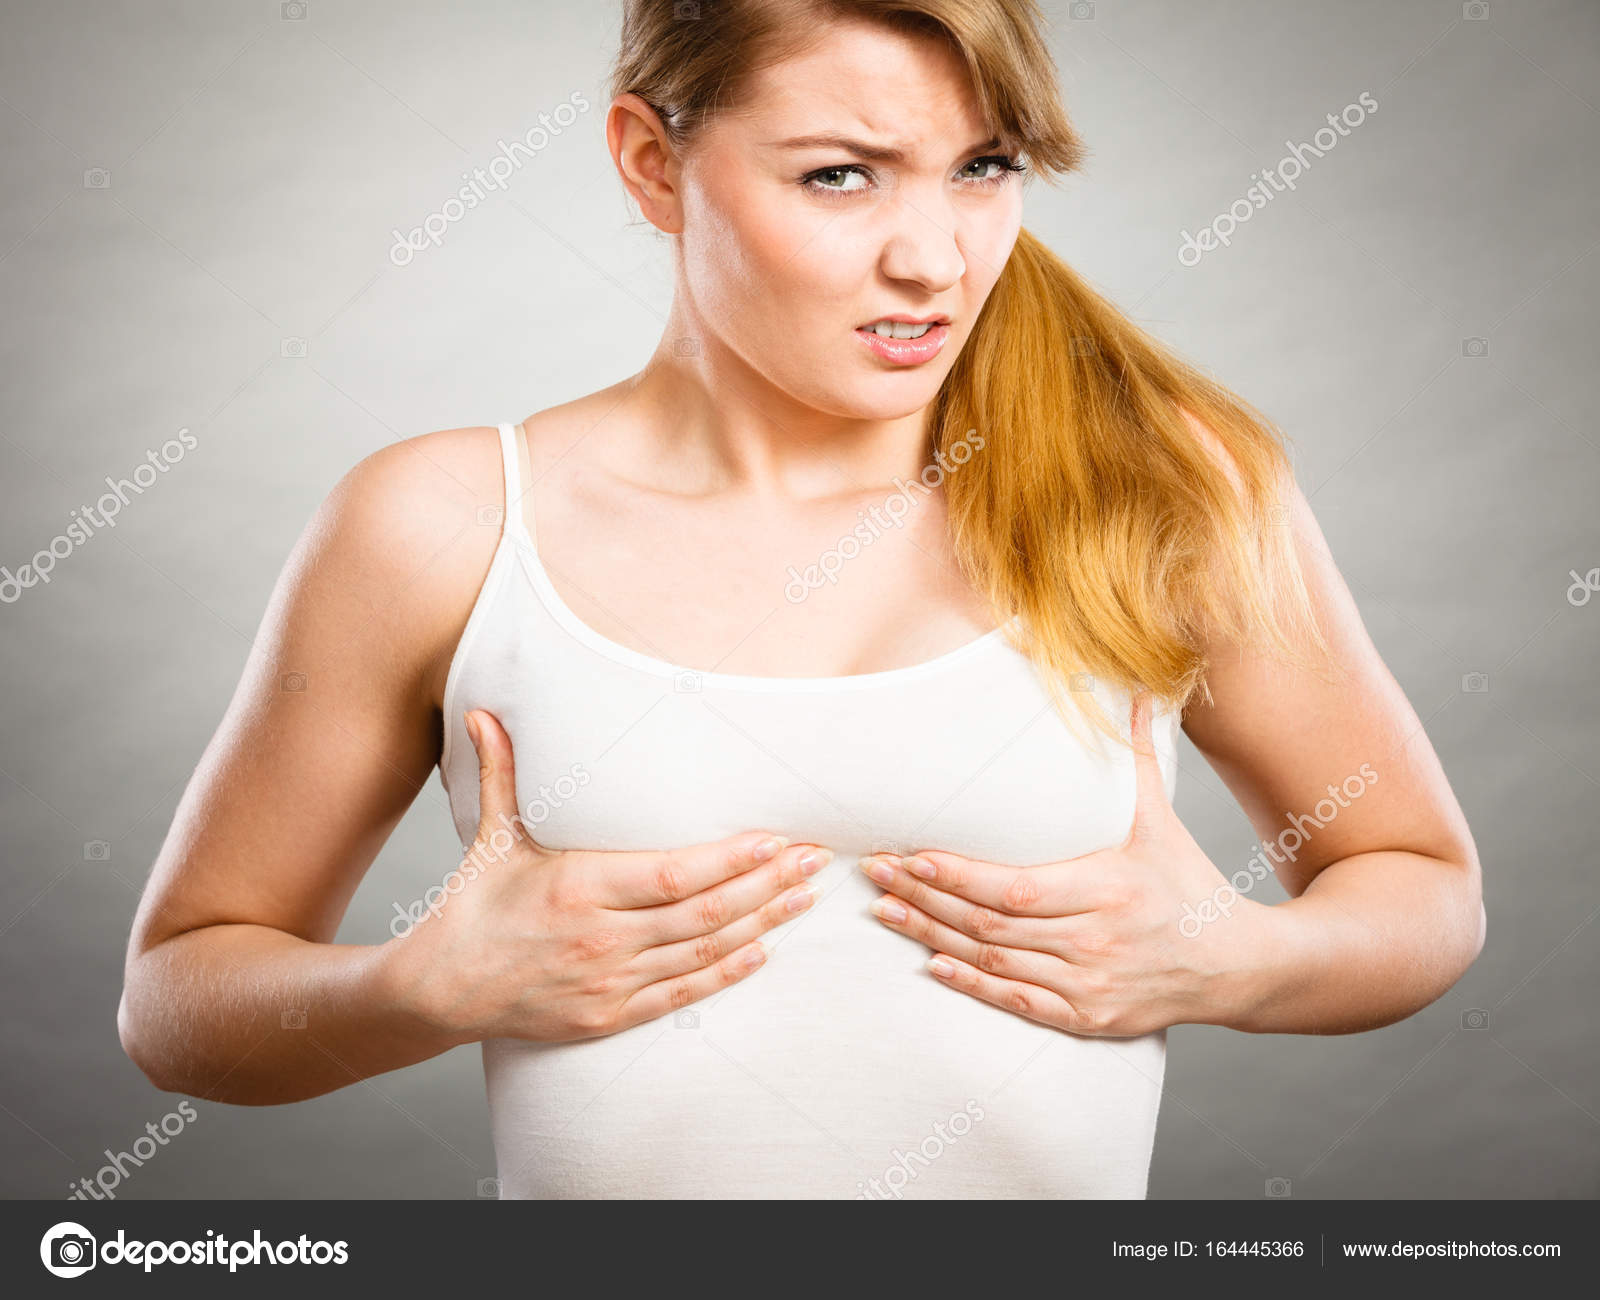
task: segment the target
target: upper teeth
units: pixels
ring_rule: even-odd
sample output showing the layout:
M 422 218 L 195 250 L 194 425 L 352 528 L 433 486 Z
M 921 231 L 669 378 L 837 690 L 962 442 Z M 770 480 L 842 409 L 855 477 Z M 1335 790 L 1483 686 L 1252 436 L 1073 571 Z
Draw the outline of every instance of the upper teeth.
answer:
M 911 339 L 921 337 L 932 327 L 932 323 L 914 324 L 879 320 L 866 328 L 880 336 L 901 339 Z

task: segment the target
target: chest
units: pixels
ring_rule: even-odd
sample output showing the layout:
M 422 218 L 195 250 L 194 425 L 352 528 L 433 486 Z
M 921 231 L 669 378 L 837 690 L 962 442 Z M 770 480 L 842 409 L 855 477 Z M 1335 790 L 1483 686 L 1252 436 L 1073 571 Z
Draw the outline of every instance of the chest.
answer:
M 766 508 L 751 502 L 716 504 L 587 493 L 571 483 L 540 498 L 538 550 L 555 591 L 576 616 L 607 639 L 677 665 L 742 675 L 788 677 L 848 676 L 884 671 L 931 660 L 987 632 L 996 620 L 961 571 L 950 545 L 941 501 L 909 494 L 905 508 L 883 509 L 881 503 Z
M 636 850 L 702 843 L 759 827 L 826 845 L 841 857 L 933 847 L 1013 866 L 1058 860 L 1120 843 L 1131 824 L 1137 778 L 1127 749 L 1078 734 L 1056 713 L 1029 663 L 1002 641 L 988 642 L 957 660 L 858 688 L 733 689 L 714 675 L 688 680 L 623 664 L 572 638 L 531 633 L 504 643 L 505 655 L 476 661 L 461 678 L 459 709 L 487 707 L 508 730 L 516 757 L 519 807 L 536 838 L 548 848 Z M 476 776 L 470 744 L 457 745 L 449 783 L 458 829 L 476 824 Z M 1170 794 L 1175 778 L 1173 718 L 1157 718 L 1156 744 Z M 1101 704 L 1114 714 L 1120 704 L 1108 695 Z

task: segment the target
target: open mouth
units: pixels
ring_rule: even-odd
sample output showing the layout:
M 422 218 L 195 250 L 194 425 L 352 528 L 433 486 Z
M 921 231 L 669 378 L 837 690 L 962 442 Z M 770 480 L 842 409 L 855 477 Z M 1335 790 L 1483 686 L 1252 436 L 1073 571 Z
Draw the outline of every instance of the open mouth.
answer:
M 910 366 L 930 361 L 941 352 L 951 333 L 951 327 L 944 319 L 919 322 L 880 320 L 857 328 L 853 331 L 866 347 L 881 360 L 895 366 Z
M 920 339 L 937 326 L 948 325 L 948 318 L 940 316 L 919 322 L 885 318 L 857 327 L 861 331 L 875 334 L 879 337 L 904 340 Z

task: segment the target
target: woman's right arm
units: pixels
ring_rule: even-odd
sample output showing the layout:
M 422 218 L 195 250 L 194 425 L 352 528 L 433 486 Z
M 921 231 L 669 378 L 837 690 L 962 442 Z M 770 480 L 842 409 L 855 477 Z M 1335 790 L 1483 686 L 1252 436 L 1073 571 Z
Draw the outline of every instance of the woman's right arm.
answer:
M 385 840 L 427 780 L 438 749 L 427 681 L 452 617 L 473 592 L 450 589 L 494 545 L 493 528 L 472 528 L 474 483 L 457 433 L 433 453 L 406 442 L 370 455 L 341 479 L 304 532 L 278 580 L 231 704 L 193 774 L 153 869 L 133 925 L 118 1023 L 124 1049 L 159 1088 L 257 1105 L 306 1097 L 437 1054 L 451 1042 L 386 991 L 381 947 L 331 944 L 348 901 Z M 429 462 L 452 454 L 459 487 Z
M 562 854 L 543 851 L 521 832 L 510 854 L 408 935 L 379 945 L 333 944 L 339 922 L 364 873 L 435 767 L 440 747 L 439 686 L 498 542 L 498 529 L 478 524 L 478 507 L 503 499 L 494 431 L 467 429 L 416 437 L 369 456 L 340 481 L 300 540 L 276 585 L 239 686 L 181 801 L 134 920 L 117 1023 L 125 1050 L 157 1087 L 222 1101 L 261 1105 L 309 1098 L 493 1034 L 555 1039 L 610 1032 L 741 979 L 756 935 L 790 917 L 807 845 L 760 858 L 761 833 L 673 854 Z M 478 714 L 485 814 L 516 809 L 509 741 L 488 714 Z

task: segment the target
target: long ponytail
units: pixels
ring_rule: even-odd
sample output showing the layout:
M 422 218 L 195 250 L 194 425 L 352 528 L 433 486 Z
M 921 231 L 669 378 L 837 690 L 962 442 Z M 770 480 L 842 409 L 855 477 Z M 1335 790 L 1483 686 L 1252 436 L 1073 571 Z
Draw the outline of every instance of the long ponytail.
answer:
M 1290 470 L 1280 440 L 1265 417 L 1169 351 L 1104 299 L 1038 239 L 1023 229 L 971 335 L 929 412 L 933 449 L 944 452 L 972 430 L 984 431 L 986 449 L 944 480 L 957 553 L 998 614 L 1020 614 L 1022 646 L 1055 687 L 1081 687 L 1081 675 L 1152 693 L 1177 708 L 1204 689 L 1204 643 L 1212 636 L 1263 640 L 1291 659 L 1320 641 L 1294 552 L 1282 489 Z M 1110 732 L 1090 693 L 1080 700 L 1085 712 Z

